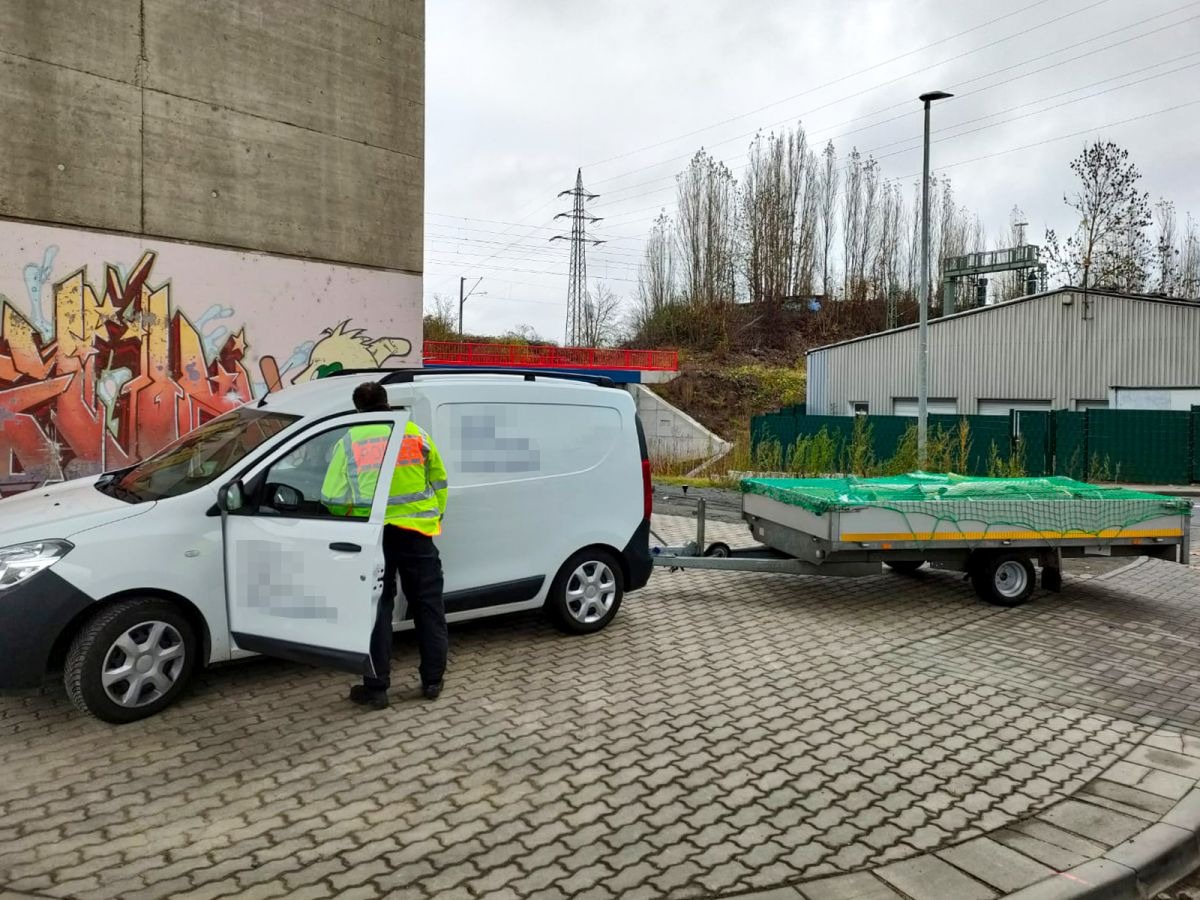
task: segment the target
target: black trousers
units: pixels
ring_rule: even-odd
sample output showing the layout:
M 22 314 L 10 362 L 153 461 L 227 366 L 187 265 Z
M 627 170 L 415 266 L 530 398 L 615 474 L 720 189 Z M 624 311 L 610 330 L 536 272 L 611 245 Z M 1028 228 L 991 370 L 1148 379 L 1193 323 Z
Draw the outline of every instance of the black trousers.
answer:
M 383 590 L 371 639 L 371 657 L 377 676 L 364 678 L 364 684 L 369 688 L 386 690 L 389 686 L 393 635 L 392 624 L 398 578 L 414 623 L 420 658 L 419 672 L 423 686 L 441 682 L 445 671 L 448 649 L 448 634 L 443 602 L 443 573 L 439 555 L 432 539 L 422 534 L 388 525 L 384 527 L 383 548 L 385 566 Z

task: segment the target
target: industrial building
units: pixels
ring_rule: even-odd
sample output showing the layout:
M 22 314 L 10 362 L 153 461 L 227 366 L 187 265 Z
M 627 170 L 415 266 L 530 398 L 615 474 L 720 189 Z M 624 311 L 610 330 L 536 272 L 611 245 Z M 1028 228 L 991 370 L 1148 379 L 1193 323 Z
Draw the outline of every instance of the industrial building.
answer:
M 1002 415 L 1014 410 L 1084 410 L 1092 408 L 1188 409 L 1200 396 L 1200 304 L 1151 296 L 1063 288 L 937 318 L 929 323 L 929 411 L 933 413 Z M 807 355 L 807 412 L 811 415 L 917 415 L 919 327 L 912 325 L 811 350 Z

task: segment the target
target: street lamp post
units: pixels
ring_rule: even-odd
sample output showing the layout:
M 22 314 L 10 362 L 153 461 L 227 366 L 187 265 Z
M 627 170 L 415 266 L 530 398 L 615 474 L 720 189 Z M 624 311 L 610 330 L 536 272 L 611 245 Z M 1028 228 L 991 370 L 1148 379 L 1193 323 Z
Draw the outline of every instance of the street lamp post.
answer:
M 924 104 L 924 138 L 922 192 L 922 225 L 919 306 L 918 423 L 918 466 L 926 466 L 928 405 L 928 317 L 929 283 L 929 196 L 930 140 L 930 109 L 932 102 L 953 97 L 949 92 L 935 91 L 920 95 L 919 100 Z

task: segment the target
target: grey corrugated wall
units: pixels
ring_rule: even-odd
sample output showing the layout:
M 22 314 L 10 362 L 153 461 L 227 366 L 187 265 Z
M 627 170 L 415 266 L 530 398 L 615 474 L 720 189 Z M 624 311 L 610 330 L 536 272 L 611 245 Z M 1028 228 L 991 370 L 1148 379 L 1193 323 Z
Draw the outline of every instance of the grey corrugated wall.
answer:
M 1169 387 L 1200 385 L 1200 306 L 1105 294 L 1090 293 L 1086 305 L 1080 292 L 1060 291 L 930 322 L 930 398 L 957 397 L 959 414 L 976 414 L 979 400 L 1046 400 L 1055 408 L 1072 408 L 1076 400 L 1105 400 L 1112 386 Z M 892 414 L 893 397 L 916 397 L 918 333 L 914 326 L 861 340 L 813 351 L 808 356 L 807 406 L 809 414 L 849 414 L 849 402 L 867 401 L 873 414 Z

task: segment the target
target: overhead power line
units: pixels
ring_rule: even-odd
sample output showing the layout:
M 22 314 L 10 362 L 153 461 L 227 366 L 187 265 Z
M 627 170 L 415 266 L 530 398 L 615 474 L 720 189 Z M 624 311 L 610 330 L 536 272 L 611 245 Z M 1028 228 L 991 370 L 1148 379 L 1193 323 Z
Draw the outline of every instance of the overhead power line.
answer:
M 505 246 L 506 242 L 485 237 L 477 237 L 474 235 L 496 235 L 503 236 L 502 232 L 473 229 L 465 231 L 456 229 L 450 233 L 438 229 L 446 228 L 436 222 L 426 227 L 426 243 L 437 242 L 466 246 L 471 245 L 481 246 L 496 245 Z M 607 247 L 599 255 L 617 258 L 642 259 L 642 253 L 639 249 L 621 247 Z M 546 247 L 541 243 L 541 235 L 533 237 L 539 243 L 519 245 L 516 249 L 526 247 L 536 251 L 553 252 L 552 248 Z
M 1091 99 L 1194 68 L 1199 62 L 1181 66 L 1108 88 L 1001 121 L 952 134 L 946 133 L 963 126 L 979 122 L 1105 84 L 1185 59 L 1200 55 L 1198 50 L 1180 56 L 1074 88 L 1039 98 L 1002 110 L 944 126 L 939 132 L 937 143 L 976 133 Z M 861 152 L 863 156 L 879 160 L 920 149 L 922 145 L 920 136 L 915 138 L 910 136 L 866 149 Z M 676 189 L 674 184 L 626 198 L 624 202 Z M 878 154 L 879 150 L 887 150 L 901 144 L 910 145 L 888 153 Z M 632 213 L 616 213 L 612 221 L 619 221 Z M 748 168 L 748 164 L 733 167 L 730 172 L 739 172 Z M 1200 19 L 1199 15 L 1192 18 Z
M 1094 135 L 1106 129 L 1113 128 L 1198 105 L 1200 97 L 1186 102 L 1128 118 L 1091 127 L 1020 146 L 938 166 L 935 171 L 940 171 L 995 158 L 1065 140 L 1085 135 Z M 905 175 L 902 180 L 918 176 L 914 175 Z
M 536 269 L 480 263 L 475 264 L 475 268 L 488 271 L 511 272 L 552 276 L 560 278 L 568 276 L 569 272 L 540 269 Z M 453 271 L 461 271 L 461 260 L 430 258 L 425 261 L 456 268 Z M 609 276 L 605 280 L 632 283 L 637 283 L 637 279 L 613 276 Z
M 962 80 L 954 81 L 956 89 L 1078 48 L 1200 5 L 1200 0 L 1191 0 L 1172 9 L 1044 53 Z M 1030 72 L 1015 76 L 973 91 L 964 92 L 957 90 L 958 96 L 948 103 L 987 91 L 1169 30 L 1175 29 L 1200 17 L 1192 16 L 1088 51 Z M 764 127 L 773 128 L 801 120 L 811 114 L 904 79 L 922 74 L 927 70 L 922 69 L 840 98 Z M 853 118 L 838 125 L 813 131 L 810 136 L 826 140 L 826 136 L 844 126 L 913 105 L 910 97 L 891 105 Z M 602 180 L 607 182 L 669 164 L 689 160 L 693 154 L 688 153 L 636 168 Z M 676 173 L 666 173 L 636 184 L 611 189 L 607 194 L 610 198 L 632 189 L 674 178 Z M 909 115 L 903 113 L 842 134 L 834 134 L 832 140 L 905 118 Z M 752 138 L 761 132 L 760 128 L 710 144 L 709 150 L 740 140 Z M 610 204 L 625 202 L 643 194 L 606 201 Z M 744 158 L 749 154 L 741 154 L 730 159 Z
M 676 142 L 751 116 L 831 86 L 835 85 L 960 38 L 1046 4 L 1049 0 L 1037 0 L 1035 2 L 1013 11 L 880 62 L 820 84 L 799 93 L 706 126 L 629 151 L 611 156 L 586 165 L 590 168 L 602 165 Z M 1110 0 L 1099 0 L 1094 6 Z M 602 179 L 598 184 L 611 179 Z
M 434 217 L 453 221 L 429 223 L 441 227 L 464 227 L 456 223 L 475 222 L 531 228 L 534 230 L 557 233 L 562 229 L 551 225 L 539 226 L 529 226 L 524 223 L 493 219 L 472 217 L 460 215 L 432 212 L 425 212 L 425 218 Z M 619 239 L 633 240 L 635 238 L 620 238 L 612 236 L 607 236 L 606 240 L 611 241 Z M 490 233 L 503 234 L 508 234 L 508 231 Z M 464 226 L 476 230 L 483 230 L 470 226 Z
M 492 252 L 489 248 L 497 242 L 483 242 L 473 241 L 462 243 L 435 238 L 427 241 L 429 253 L 451 254 L 466 260 L 490 258 Z M 524 254 L 549 260 L 562 260 L 562 254 L 554 248 L 525 245 L 519 245 L 505 249 L 502 255 L 494 257 L 499 260 L 513 259 L 512 254 Z M 609 265 L 633 269 L 637 269 L 640 264 L 640 256 L 613 256 L 603 253 L 592 253 L 589 258 Z

